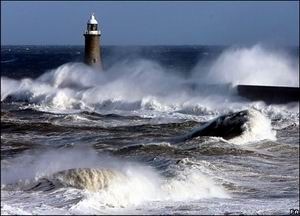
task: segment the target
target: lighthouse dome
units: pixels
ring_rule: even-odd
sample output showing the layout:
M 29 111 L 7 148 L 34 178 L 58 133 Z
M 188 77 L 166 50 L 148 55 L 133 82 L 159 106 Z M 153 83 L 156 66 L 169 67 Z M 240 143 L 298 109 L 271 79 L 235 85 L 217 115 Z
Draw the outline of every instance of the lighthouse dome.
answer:
M 84 35 L 101 35 L 101 31 L 99 30 L 98 29 L 98 23 L 96 19 L 95 18 L 94 14 L 93 12 L 90 18 L 87 23 L 87 27 Z
M 88 20 L 88 24 L 98 24 L 97 20 L 95 18 L 94 14 L 92 14 L 90 19 Z

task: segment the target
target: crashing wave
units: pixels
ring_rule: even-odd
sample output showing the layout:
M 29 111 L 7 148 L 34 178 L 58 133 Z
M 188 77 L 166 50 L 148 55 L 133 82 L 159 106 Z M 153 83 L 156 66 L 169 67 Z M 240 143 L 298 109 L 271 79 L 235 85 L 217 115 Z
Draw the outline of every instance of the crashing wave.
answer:
M 102 190 L 104 190 L 108 188 L 110 184 L 117 183 L 121 183 L 127 179 L 125 175 L 118 171 L 109 169 L 91 168 L 74 168 L 57 172 L 50 175 L 44 176 L 35 180 L 30 181 L 26 180 L 24 181 L 20 181 L 15 184 L 9 184 L 5 185 L 3 189 L 16 188 L 22 189 L 26 191 L 39 190 L 43 191 L 47 191 L 64 187 L 70 187 L 90 191 L 96 192 Z
M 78 168 L 74 169 L 70 169 L 58 172 L 53 175 L 52 178 L 61 183 L 62 185 L 67 186 L 74 187 L 80 189 L 85 189 L 91 191 L 96 191 L 107 188 L 110 183 L 117 180 L 122 181 L 122 178 L 126 178 L 124 175 L 119 172 L 113 170 L 107 169 L 84 168 Z
M 265 139 L 276 140 L 276 131 L 272 130 L 271 121 L 258 111 L 251 109 L 245 110 L 220 116 L 214 119 L 195 129 L 191 132 L 181 137 L 175 138 L 173 142 L 178 142 L 188 140 L 200 136 L 212 136 L 221 137 L 230 141 L 237 144 L 241 144 L 258 141 Z

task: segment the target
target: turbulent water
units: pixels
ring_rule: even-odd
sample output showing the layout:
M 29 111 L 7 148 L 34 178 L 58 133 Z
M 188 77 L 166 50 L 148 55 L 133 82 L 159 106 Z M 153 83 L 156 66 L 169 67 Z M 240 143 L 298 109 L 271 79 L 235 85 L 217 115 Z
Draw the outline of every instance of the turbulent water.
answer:
M 299 102 L 286 104 L 266 104 L 262 101 L 250 101 L 236 95 L 235 84 L 246 84 L 299 86 L 299 50 L 291 48 L 267 48 L 261 45 L 250 47 L 103 47 L 104 71 L 97 71 L 81 63 L 83 47 L 45 47 L 5 46 L 1 50 L 1 214 L 289 214 L 291 209 L 299 209 Z M 200 128 L 219 116 L 248 109 L 249 115 L 246 123 L 241 126 L 242 133 L 236 137 L 200 136 L 173 142 L 176 138 L 184 136 Z

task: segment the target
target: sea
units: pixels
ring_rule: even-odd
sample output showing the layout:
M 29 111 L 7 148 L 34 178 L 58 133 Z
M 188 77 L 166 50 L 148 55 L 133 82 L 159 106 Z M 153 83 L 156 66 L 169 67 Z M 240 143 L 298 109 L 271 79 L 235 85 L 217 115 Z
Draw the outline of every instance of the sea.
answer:
M 101 48 L 102 68 L 94 68 L 83 64 L 84 46 L 1 46 L 1 215 L 61 215 L 115 214 L 144 215 L 151 214 L 236 215 L 285 215 L 299 212 L 299 102 L 280 104 L 270 104 L 263 101 L 252 101 L 237 94 L 236 84 L 257 85 L 270 85 L 299 87 L 299 47 L 282 47 L 257 44 L 246 46 L 105 46 Z M 241 127 L 242 134 L 229 139 L 219 136 L 197 136 L 176 142 L 171 141 L 195 130 L 219 117 L 244 110 L 250 113 L 247 120 Z

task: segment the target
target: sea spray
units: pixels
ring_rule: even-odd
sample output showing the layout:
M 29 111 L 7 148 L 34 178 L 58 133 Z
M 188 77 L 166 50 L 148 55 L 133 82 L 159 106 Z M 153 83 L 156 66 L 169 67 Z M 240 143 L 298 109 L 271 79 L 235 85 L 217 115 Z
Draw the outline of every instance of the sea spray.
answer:
M 275 50 L 265 47 L 260 43 L 249 48 L 243 47 L 232 47 L 224 51 L 210 66 L 206 71 L 206 74 L 201 73 L 201 80 L 206 83 L 231 83 L 235 85 L 241 84 L 256 85 L 294 86 L 299 86 L 299 60 L 289 55 L 283 51 Z M 193 72 L 195 76 L 199 76 L 198 71 L 201 67 L 201 65 L 197 65 Z
M 271 120 L 269 119 L 260 112 L 256 110 L 252 109 L 249 109 L 249 114 L 248 121 L 242 126 L 244 131 L 243 132 L 240 136 L 235 137 L 229 140 L 231 142 L 237 144 L 243 144 L 256 142 L 267 139 L 270 140 L 276 140 L 276 131 L 272 129 Z
M 189 172 L 187 168 L 184 172 L 178 171 L 176 175 L 172 177 L 164 177 L 152 168 L 148 166 L 103 155 L 98 155 L 94 152 L 82 149 L 74 149 L 66 151 L 50 151 L 43 154 L 36 155 L 28 154 L 14 159 L 12 166 L 2 170 L 1 181 L 3 185 L 3 189 L 11 188 L 15 190 L 22 188 L 28 190 L 29 186 L 34 186 L 33 189 L 38 189 L 40 181 L 46 178 L 54 184 L 58 182 L 66 188 L 77 188 L 82 190 L 82 194 L 85 198 L 76 205 L 90 205 L 96 202 L 100 206 L 112 206 L 117 207 L 137 205 L 147 201 L 180 200 L 198 199 L 216 197 L 229 197 L 222 187 L 217 185 L 210 179 L 199 172 Z M 47 189 L 47 185 L 42 188 L 47 190 L 53 187 Z M 16 163 L 16 161 L 22 161 L 22 163 Z
M 17 80 L 12 79 L 4 77 L 1 76 L 1 101 L 2 101 L 10 95 L 16 92 L 17 89 L 19 88 L 20 82 Z
M 1 194 L 1 214 L 127 214 L 228 214 L 286 214 L 288 208 L 298 208 L 299 186 L 299 125 L 277 130 L 277 142 L 267 140 L 249 145 L 239 145 L 217 138 L 193 139 L 175 146 L 154 146 L 160 138 L 187 131 L 197 124 L 188 120 L 203 122 L 231 111 L 237 111 L 255 108 L 272 120 L 272 127 L 277 124 L 281 129 L 283 118 L 288 124 L 299 121 L 299 104 L 267 105 L 262 102 L 251 102 L 233 96 L 234 92 L 227 92 L 227 84 L 220 88 L 215 88 L 190 77 L 185 71 L 181 71 L 187 76 L 176 76 L 179 85 L 166 78 L 170 88 L 163 89 L 164 85 L 159 82 L 152 84 L 155 79 L 150 77 L 147 84 L 150 89 L 143 89 L 143 80 L 148 77 L 147 69 L 130 77 L 131 66 L 140 64 L 142 69 L 144 61 L 121 62 L 115 73 L 95 73 L 82 64 L 67 64 L 52 71 L 58 74 L 48 73 L 50 79 L 41 80 L 33 79 L 19 80 L 14 87 L 2 83 L 2 89 L 8 88 L 10 92 L 2 102 L 1 118 L 2 122 L 1 145 L 2 149 L 1 172 L 2 187 Z M 80 187 L 76 184 L 70 184 L 62 178 L 63 185 L 53 185 L 56 173 L 85 168 L 90 175 L 84 175 L 91 184 L 84 184 Z M 31 60 L 26 60 L 32 49 L 23 54 L 19 53 L 23 60 L 14 62 L 16 71 L 7 70 L 10 77 L 33 76 L 37 75 L 37 68 L 31 65 Z M 86 185 L 97 185 L 94 177 L 102 179 L 94 170 L 107 170 L 121 174 L 121 178 L 105 178 L 105 187 L 101 187 L 96 192 Z M 55 51 L 65 48 L 53 48 L 55 59 L 43 54 L 48 48 L 38 48 L 40 55 L 34 55 L 34 62 L 47 60 L 45 64 L 51 64 L 64 57 Z M 161 68 L 164 72 L 158 76 L 172 77 L 173 71 L 168 71 L 164 68 L 154 66 L 155 70 Z M 190 57 L 195 57 L 195 53 L 184 52 L 185 62 L 189 64 Z M 131 99 L 129 92 L 125 92 L 131 84 L 135 87 Z M 173 51 L 162 54 L 158 60 L 163 60 L 167 54 L 174 55 Z M 105 156 L 103 152 L 111 152 L 115 157 Z M 130 145 L 139 145 L 144 147 L 130 149 Z M 108 123 L 109 127 L 103 127 L 102 121 Z M 139 126 L 132 127 L 133 122 L 139 122 Z M 95 154 L 89 152 L 85 149 L 90 147 Z M 139 161 L 130 164 L 128 160 Z M 23 69 L 20 65 L 27 64 Z M 129 71 L 122 75 L 125 69 Z M 209 50 L 207 57 L 212 54 Z M 101 115 L 104 111 L 107 115 Z M 132 117 L 136 115 L 144 117 Z
M 297 77 L 299 73 L 297 66 L 299 62 L 288 55 L 280 52 L 267 49 L 259 45 L 248 48 L 230 48 L 224 52 L 204 69 L 200 67 L 195 67 L 190 76 L 181 76 L 165 68 L 153 61 L 142 59 L 137 59 L 130 61 L 121 61 L 101 73 L 81 63 L 67 63 L 55 69 L 48 71 L 36 79 L 27 79 L 17 80 L 1 77 L 1 101 L 25 101 L 34 109 L 56 113 L 74 111 L 86 111 L 102 113 L 117 113 L 124 112 L 145 117 L 157 117 L 161 114 L 171 113 L 169 117 L 182 118 L 182 113 L 191 114 L 190 118 L 199 117 L 212 113 L 216 116 L 231 111 L 237 111 L 249 106 L 256 106 L 257 102 L 251 102 L 236 95 L 234 84 L 253 84 L 254 80 L 257 84 L 284 85 L 295 86 L 299 85 Z M 286 110 L 292 107 L 281 106 L 280 110 Z M 293 107 L 299 108 L 297 102 Z M 260 110 L 267 106 L 263 104 Z M 184 114 L 183 118 L 190 117 Z M 218 85 L 210 85 L 214 83 Z

